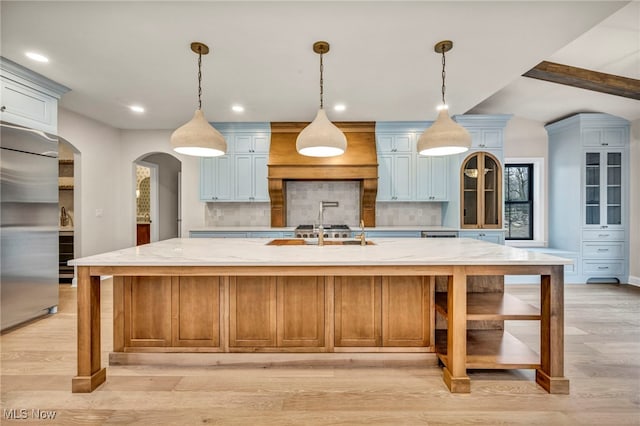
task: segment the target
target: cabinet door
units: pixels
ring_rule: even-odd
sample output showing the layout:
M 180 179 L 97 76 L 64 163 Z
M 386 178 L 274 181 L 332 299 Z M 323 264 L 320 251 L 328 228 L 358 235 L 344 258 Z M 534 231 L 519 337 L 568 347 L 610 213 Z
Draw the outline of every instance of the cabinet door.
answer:
M 449 165 L 448 158 L 444 157 L 433 157 L 417 156 L 416 165 L 417 186 L 416 195 L 416 199 L 423 201 L 448 201 L 448 183 Z
M 605 203 L 602 207 L 605 209 L 604 214 L 606 218 L 605 222 L 607 226 L 619 227 L 623 225 L 622 220 L 623 203 L 622 178 L 623 174 L 622 167 L 622 152 L 606 152 L 604 155 L 606 163 L 606 175 L 605 177 L 606 187 L 603 186 Z
M 398 135 L 394 136 L 393 141 L 393 145 L 392 152 L 408 153 L 412 153 L 415 149 L 412 142 L 413 140 L 411 133 L 407 135 Z
M 618 228 L 623 226 L 623 219 L 622 214 L 624 207 L 622 180 L 623 175 L 622 164 L 622 151 L 587 151 L 585 155 L 584 172 L 584 225 L 588 227 L 593 226 Z
M 253 136 L 253 152 L 255 153 L 259 153 L 268 154 L 269 152 L 269 148 L 270 142 L 268 137 L 266 136 Z
M 601 128 L 591 129 L 587 128 L 582 130 L 582 142 L 584 147 L 623 147 L 625 142 L 626 128 L 614 128 Z
M 277 277 L 277 343 L 279 347 L 324 347 L 324 319 L 325 305 L 324 277 L 295 276 Z
M 214 158 L 200 158 L 200 201 L 214 201 L 215 185 L 216 181 L 214 173 L 215 170 L 214 165 Z
M 234 152 L 237 154 L 247 154 L 252 152 L 253 148 L 252 137 L 249 135 L 235 135 L 233 139 L 234 139 Z
M 125 277 L 124 282 L 124 341 L 125 347 L 156 347 L 171 346 L 171 277 L 146 277 Z
M 380 277 L 336 276 L 334 287 L 334 316 L 335 328 L 334 332 L 335 346 L 346 347 L 368 346 L 370 347 L 381 346 L 381 286 Z
M 379 155 L 378 160 L 379 164 L 378 169 L 378 184 L 377 201 L 392 201 L 393 193 L 392 195 L 393 165 L 394 156 L 389 154 L 387 155 Z
M 219 301 L 220 277 L 183 277 L 173 277 L 172 286 L 172 346 L 201 347 L 216 347 L 220 345 L 220 305 Z
M 413 199 L 412 166 L 412 161 L 413 155 L 409 154 L 402 154 L 400 155 L 394 155 L 392 182 L 392 198 L 396 201 L 409 201 Z
M 431 299 L 431 288 L 426 278 L 421 276 L 409 277 L 397 277 L 382 277 L 382 345 L 400 347 L 422 347 L 430 345 L 431 325 L 430 305 Z
M 232 183 L 231 164 L 230 157 L 226 156 L 212 158 L 201 158 L 200 183 L 200 197 L 201 201 L 230 201 L 232 198 Z
M 431 157 L 431 191 L 432 201 L 448 201 L 449 197 L 449 157 Z
M 253 195 L 252 186 L 253 186 L 252 177 L 252 164 L 253 156 L 246 154 L 236 154 L 235 159 L 235 191 L 234 200 L 241 200 L 250 201 Z
M 254 190 L 253 197 L 253 201 L 270 201 L 268 190 L 268 156 L 264 155 L 255 155 L 253 159 L 253 184 Z
M 464 161 L 461 168 L 461 228 L 502 229 L 502 172 L 500 163 L 497 157 L 487 152 L 480 151 L 469 155 Z
M 276 347 L 276 277 L 244 276 L 230 277 L 229 314 L 229 347 Z
M 378 152 L 383 153 L 389 153 L 393 152 L 394 146 L 393 136 L 389 135 L 378 135 L 376 138 L 377 148 Z
M 3 109 L 1 113 L 0 118 L 4 121 L 56 134 L 57 132 L 57 100 L 53 97 L 31 88 L 4 78 L 2 78 L 0 82 L 2 105 Z

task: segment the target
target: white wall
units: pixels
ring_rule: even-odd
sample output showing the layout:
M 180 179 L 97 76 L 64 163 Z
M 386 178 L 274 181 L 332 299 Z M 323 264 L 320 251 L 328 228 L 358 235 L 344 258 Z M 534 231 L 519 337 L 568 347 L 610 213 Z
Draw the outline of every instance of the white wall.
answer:
M 640 120 L 636 120 L 632 122 L 631 131 L 630 162 L 630 222 L 630 282 L 636 285 L 640 285 L 640 193 Z
M 135 182 L 133 178 L 133 162 L 150 153 L 162 152 L 173 156 L 182 162 L 182 192 L 180 201 L 182 208 L 182 235 L 186 237 L 190 229 L 204 227 L 205 208 L 203 203 L 199 201 L 199 192 L 200 162 L 199 158 L 177 154 L 171 149 L 169 140 L 172 130 L 121 130 L 122 153 L 120 161 L 126 181 L 120 191 L 119 202 L 127 213 L 122 219 L 125 228 L 129 230 L 128 241 L 129 245 L 135 245 Z
M 548 172 L 548 136 L 543 122 L 536 121 L 514 116 L 507 124 L 504 131 L 504 156 L 505 160 L 511 158 L 544 158 L 544 201 L 543 217 L 544 229 L 543 233 L 544 241 L 548 241 L 548 189 L 549 185 Z
M 178 237 L 178 174 L 181 168 L 181 163 L 174 156 L 161 153 L 148 155 L 143 160 L 147 162 L 157 164 L 159 173 L 158 180 L 159 228 L 158 232 L 159 236 L 159 240 L 174 238 Z
M 74 191 L 79 191 L 80 204 L 76 203 L 74 221 L 75 237 L 80 239 L 76 257 L 87 256 L 117 249 L 127 246 L 127 236 L 122 227 L 122 214 L 117 189 L 122 186 L 123 175 L 119 169 L 120 155 L 120 131 L 114 128 L 67 110 L 60 108 L 58 112 L 58 133 L 81 153 L 75 158 L 80 164 L 74 168 L 79 175 L 74 176 Z

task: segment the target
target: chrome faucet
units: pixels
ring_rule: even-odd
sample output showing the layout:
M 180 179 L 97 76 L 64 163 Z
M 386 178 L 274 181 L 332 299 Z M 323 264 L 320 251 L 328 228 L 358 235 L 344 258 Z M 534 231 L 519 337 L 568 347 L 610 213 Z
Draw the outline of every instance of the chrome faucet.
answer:
M 318 230 L 318 245 L 323 247 L 324 243 L 324 222 L 323 215 L 325 207 L 339 207 L 339 202 L 335 201 L 320 201 L 319 208 L 318 219 L 319 223 Z

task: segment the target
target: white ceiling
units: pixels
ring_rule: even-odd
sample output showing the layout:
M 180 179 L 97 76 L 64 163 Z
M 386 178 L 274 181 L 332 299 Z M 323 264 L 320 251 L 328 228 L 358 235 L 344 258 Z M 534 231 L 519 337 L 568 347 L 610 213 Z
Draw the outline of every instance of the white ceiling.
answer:
M 543 60 L 548 60 L 640 79 L 640 3 L 608 1 L 506 1 L 498 2 L 364 1 L 348 2 L 290 1 L 286 2 L 206 1 L 189 2 L 1 1 L 1 55 L 73 89 L 60 101 L 63 107 L 122 129 L 173 129 L 190 119 L 197 105 L 197 57 L 189 48 L 190 41 L 206 42 L 213 52 L 203 58 L 203 109 L 209 121 L 312 121 L 319 104 L 319 57 L 311 49 L 316 40 L 328 40 L 332 49 L 325 57 L 325 107 L 333 121 L 434 120 L 440 97 L 441 57 L 432 50 L 435 43 L 446 38 L 454 41 L 454 49 L 447 54 L 447 101 L 453 113 L 508 113 L 545 122 L 579 111 L 601 111 L 632 119 L 640 119 L 640 102 L 534 80 L 519 76 Z M 23 55 L 28 50 L 40 52 L 52 60 L 47 64 L 34 63 Z M 129 111 L 128 104 L 142 104 L 147 110 L 142 116 Z M 234 102 L 247 108 L 241 115 L 230 111 Z M 331 109 L 339 101 L 348 108 L 339 114 Z

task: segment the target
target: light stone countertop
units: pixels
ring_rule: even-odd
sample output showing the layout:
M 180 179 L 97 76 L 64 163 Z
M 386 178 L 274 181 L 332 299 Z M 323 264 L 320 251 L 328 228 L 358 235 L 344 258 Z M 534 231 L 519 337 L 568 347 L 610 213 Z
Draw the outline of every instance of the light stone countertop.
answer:
M 365 246 L 356 245 L 350 246 L 326 245 L 322 247 L 312 245 L 304 246 L 267 246 L 268 239 L 177 238 L 73 260 L 68 264 L 80 266 L 331 266 L 366 265 L 386 266 L 419 265 L 562 265 L 573 263 L 568 259 L 467 238 L 433 239 L 426 238 L 372 239 L 375 245 Z
M 188 232 L 213 232 L 217 231 L 224 232 L 240 232 L 279 231 L 289 232 L 295 230 L 295 227 L 278 227 L 256 226 L 222 226 L 218 227 L 205 227 L 192 229 Z M 459 228 L 453 228 L 436 225 L 417 225 L 413 226 L 387 226 L 365 227 L 365 231 L 459 231 Z M 348 225 L 353 230 L 360 230 L 360 227 L 356 225 Z

